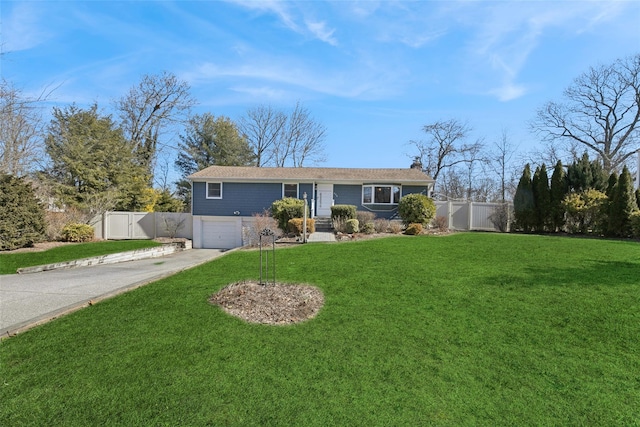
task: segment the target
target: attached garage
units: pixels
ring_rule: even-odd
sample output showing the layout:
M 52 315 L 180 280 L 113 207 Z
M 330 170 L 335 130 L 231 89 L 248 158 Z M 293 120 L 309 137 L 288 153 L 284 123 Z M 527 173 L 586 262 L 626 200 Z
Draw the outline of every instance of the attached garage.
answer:
M 193 242 L 194 248 L 215 249 L 229 249 L 242 246 L 242 222 L 240 218 L 230 218 L 194 217 L 194 240 Z

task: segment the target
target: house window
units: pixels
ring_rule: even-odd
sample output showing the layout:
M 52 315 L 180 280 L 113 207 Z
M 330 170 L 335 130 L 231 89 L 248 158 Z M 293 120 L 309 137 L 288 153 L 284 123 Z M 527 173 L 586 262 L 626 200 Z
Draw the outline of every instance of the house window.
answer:
M 363 185 L 362 200 L 362 204 L 398 204 L 401 192 L 400 186 L 386 185 Z
M 206 198 L 209 199 L 222 199 L 222 183 L 215 183 L 209 182 L 208 184 L 207 182 L 206 193 Z
M 293 184 L 285 184 L 287 183 L 283 184 L 283 198 L 285 197 L 289 197 L 298 198 L 298 185 L 297 183 Z

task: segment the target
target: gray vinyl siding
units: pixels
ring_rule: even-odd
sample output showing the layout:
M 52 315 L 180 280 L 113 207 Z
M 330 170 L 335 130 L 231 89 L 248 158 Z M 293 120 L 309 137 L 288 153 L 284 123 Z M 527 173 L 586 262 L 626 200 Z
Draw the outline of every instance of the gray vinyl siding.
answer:
M 235 212 L 239 212 L 238 216 L 251 216 L 255 213 L 260 213 L 270 208 L 273 201 L 278 200 L 282 198 L 282 183 L 231 183 L 223 182 L 222 187 L 222 199 L 206 199 L 206 183 L 202 182 L 193 182 L 193 205 L 192 210 L 194 215 L 231 216 L 236 215 Z
M 374 212 L 378 218 L 391 218 L 397 213 L 397 205 L 379 204 L 368 204 L 365 206 L 362 205 L 362 185 L 334 185 L 335 200 L 335 204 L 340 204 L 355 205 L 358 210 Z M 401 196 L 404 196 L 408 194 L 418 193 L 427 194 L 428 188 L 425 186 L 402 186 L 402 190 Z
M 342 205 L 354 205 L 359 207 L 361 206 L 362 192 L 362 185 L 343 185 L 335 184 L 334 187 L 334 203 Z
M 270 209 L 273 202 L 282 199 L 282 183 L 233 183 L 223 182 L 222 187 L 222 199 L 206 199 L 206 183 L 202 182 L 193 182 L 193 215 L 231 216 L 236 215 L 235 212 L 239 212 L 238 216 L 251 216 L 255 213 L 262 213 L 265 209 Z M 299 184 L 299 196 L 301 200 L 305 191 L 309 201 L 313 196 L 313 184 Z
M 273 202 L 282 198 L 282 183 L 236 183 L 222 182 L 222 199 L 206 199 L 206 182 L 193 182 L 193 204 L 192 211 L 193 215 L 230 216 L 236 215 L 241 216 L 251 216 L 255 213 L 261 213 L 265 210 L 270 208 Z M 342 204 L 355 205 L 360 210 L 374 212 L 378 218 L 388 218 L 394 216 L 397 211 L 397 205 L 362 205 L 362 185 L 347 185 L 335 184 L 334 189 L 335 204 Z M 299 196 L 301 200 L 305 191 L 309 201 L 315 197 L 312 183 L 299 183 Z M 402 196 L 414 193 L 427 193 L 427 186 L 402 186 Z

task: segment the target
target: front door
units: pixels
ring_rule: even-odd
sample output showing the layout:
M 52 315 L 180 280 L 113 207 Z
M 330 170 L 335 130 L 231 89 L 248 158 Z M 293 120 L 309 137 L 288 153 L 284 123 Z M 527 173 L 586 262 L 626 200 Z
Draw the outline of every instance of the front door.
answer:
M 333 184 L 317 184 L 316 196 L 317 202 L 317 217 L 331 217 L 331 206 L 333 206 Z

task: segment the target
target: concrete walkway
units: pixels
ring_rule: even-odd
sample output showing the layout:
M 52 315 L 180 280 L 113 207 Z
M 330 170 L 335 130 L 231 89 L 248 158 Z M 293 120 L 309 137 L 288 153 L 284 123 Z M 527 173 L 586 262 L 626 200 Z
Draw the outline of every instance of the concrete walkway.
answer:
M 22 275 L 0 275 L 0 338 L 12 335 L 99 301 L 207 262 L 222 255 L 224 251 L 213 249 L 191 249 L 156 258 L 112 264 L 62 269 Z
M 315 232 L 311 234 L 307 237 L 307 242 L 334 242 L 336 241 L 335 234 L 332 232 Z

